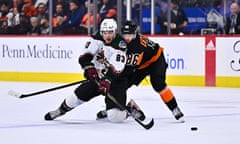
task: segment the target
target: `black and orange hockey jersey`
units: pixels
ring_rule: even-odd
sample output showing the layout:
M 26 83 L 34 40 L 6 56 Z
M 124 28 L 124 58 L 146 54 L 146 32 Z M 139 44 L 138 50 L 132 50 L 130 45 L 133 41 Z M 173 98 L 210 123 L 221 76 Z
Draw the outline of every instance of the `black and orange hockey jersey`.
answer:
M 136 34 L 136 39 L 132 40 L 127 46 L 127 60 L 125 69 L 125 74 L 130 72 L 135 70 L 136 69 L 140 70 L 146 68 L 158 59 L 163 51 L 163 48 L 159 46 L 159 44 L 152 41 L 145 36 L 140 34 Z

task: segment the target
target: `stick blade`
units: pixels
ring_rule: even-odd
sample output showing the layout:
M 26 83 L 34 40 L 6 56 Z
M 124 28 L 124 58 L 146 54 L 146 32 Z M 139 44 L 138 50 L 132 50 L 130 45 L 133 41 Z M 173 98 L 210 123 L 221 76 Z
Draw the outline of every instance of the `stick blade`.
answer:
M 19 98 L 21 98 L 21 94 L 20 93 L 13 90 L 9 90 L 8 93 L 8 95 L 13 96 Z
M 135 118 L 136 122 L 137 122 L 143 127 L 147 130 L 152 128 L 154 124 L 154 119 L 152 118 L 150 122 L 146 123 L 146 124 L 141 121 L 142 120 L 136 119 Z
M 154 119 L 152 118 L 150 122 L 147 124 L 146 124 L 144 128 L 148 130 L 149 129 L 153 127 L 154 123 Z

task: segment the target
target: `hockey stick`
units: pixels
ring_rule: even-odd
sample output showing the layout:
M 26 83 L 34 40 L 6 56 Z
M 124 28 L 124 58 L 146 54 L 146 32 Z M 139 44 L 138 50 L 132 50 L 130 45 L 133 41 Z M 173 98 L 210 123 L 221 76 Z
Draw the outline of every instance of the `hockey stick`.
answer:
M 127 109 L 125 109 L 127 108 L 123 106 L 119 103 L 118 102 L 115 98 L 116 97 L 114 97 L 108 93 L 106 94 L 108 98 L 112 100 L 121 110 L 125 110 L 129 115 L 133 117 L 135 121 L 141 125 L 143 127 L 148 130 L 148 129 L 152 128 L 152 127 L 154 124 L 154 119 L 152 118 L 150 122 L 146 124 L 145 125 L 142 121 L 135 117 L 135 115 L 134 115 Z
M 78 84 L 83 83 L 89 81 L 87 80 L 80 80 L 82 81 L 78 81 L 71 83 L 59 86 L 48 89 L 43 90 L 31 93 L 24 94 L 20 94 L 20 93 L 13 90 L 10 90 L 8 93 L 9 95 L 14 96 L 18 98 L 22 98 L 29 97 L 41 94 L 48 92 L 49 92 L 60 89 L 72 86 Z

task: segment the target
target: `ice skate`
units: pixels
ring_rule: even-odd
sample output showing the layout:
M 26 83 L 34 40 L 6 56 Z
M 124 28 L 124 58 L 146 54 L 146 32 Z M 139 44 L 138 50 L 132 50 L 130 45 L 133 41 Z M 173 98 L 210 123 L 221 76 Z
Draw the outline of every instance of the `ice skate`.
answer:
M 53 111 L 48 112 L 45 116 L 45 118 L 44 116 L 45 120 L 53 120 L 60 116 L 64 115 L 66 113 L 62 111 L 61 111 L 59 107 L 58 109 L 57 109 Z
M 57 109 L 53 111 L 48 112 L 45 116 L 45 118 L 44 116 L 45 120 L 53 120 L 60 116 L 64 115 L 65 113 L 73 109 L 73 108 L 68 107 L 65 102 L 65 100 L 64 100 L 60 107 Z
M 135 102 L 135 101 L 131 99 L 128 103 L 126 107 L 128 110 L 133 116 L 134 117 L 142 121 L 145 119 L 145 116 L 143 112 L 140 108 Z M 106 110 L 102 110 L 97 113 L 97 118 L 95 119 L 99 120 L 107 118 L 107 112 Z M 129 114 L 127 117 L 130 116 Z
M 97 113 L 97 118 L 95 119 L 100 120 L 107 118 L 107 111 L 106 110 L 102 110 Z
M 181 122 L 185 122 L 184 117 L 184 115 L 181 111 L 179 107 L 177 107 L 173 109 L 172 113 L 177 121 Z
M 143 112 L 133 99 L 132 99 L 128 102 L 127 107 L 128 111 L 132 114 L 133 117 L 138 119 L 142 121 L 145 120 L 145 116 Z

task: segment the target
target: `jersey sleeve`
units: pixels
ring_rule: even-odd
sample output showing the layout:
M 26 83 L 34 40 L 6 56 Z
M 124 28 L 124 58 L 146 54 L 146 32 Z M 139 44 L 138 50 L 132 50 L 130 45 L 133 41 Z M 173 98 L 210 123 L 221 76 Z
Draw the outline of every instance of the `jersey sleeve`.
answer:
M 83 68 L 86 65 L 90 64 L 93 58 L 96 54 L 98 52 L 98 48 L 101 47 L 102 43 L 99 42 L 99 41 L 92 38 L 90 38 L 85 44 L 85 46 L 82 50 L 81 48 L 79 59 L 79 63 Z
M 103 44 L 101 41 L 91 38 L 85 43 L 84 49 L 81 50 L 81 54 L 79 55 L 89 54 L 96 55 L 96 54 L 98 51 L 99 47 L 104 47 L 102 46 Z

